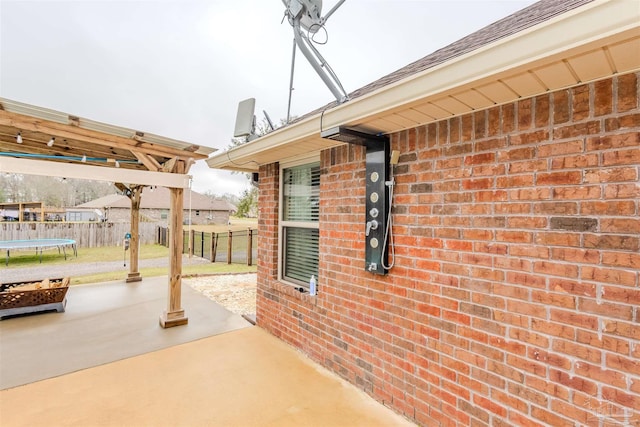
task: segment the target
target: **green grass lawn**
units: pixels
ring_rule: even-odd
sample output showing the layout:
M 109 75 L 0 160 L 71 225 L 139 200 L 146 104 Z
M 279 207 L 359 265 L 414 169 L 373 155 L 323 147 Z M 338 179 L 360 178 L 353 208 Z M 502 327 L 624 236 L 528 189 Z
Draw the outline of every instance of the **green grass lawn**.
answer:
M 128 268 L 124 268 L 125 255 L 127 265 L 129 265 L 129 251 L 125 253 L 122 247 L 102 247 L 98 248 L 79 248 L 77 259 L 73 254 L 71 250 L 67 248 L 67 260 L 55 250 L 44 251 L 42 255 L 42 264 L 40 264 L 40 256 L 35 254 L 35 251 L 15 251 L 11 253 L 8 266 L 1 268 L 12 269 L 35 267 L 43 265 L 58 265 L 63 264 L 69 267 L 72 284 L 82 284 L 116 280 L 124 280 L 129 272 Z M 212 263 L 192 265 L 184 263 L 182 272 L 184 277 L 198 275 L 252 272 L 257 271 L 257 267 L 240 264 Z M 101 262 L 107 261 L 123 261 L 123 268 L 119 270 L 84 276 L 73 276 L 73 265 L 86 263 Z M 139 259 L 165 258 L 169 256 L 169 249 L 163 246 L 155 244 L 151 245 L 141 245 L 139 255 Z M 145 277 L 168 275 L 168 267 L 155 268 L 140 268 L 140 274 Z

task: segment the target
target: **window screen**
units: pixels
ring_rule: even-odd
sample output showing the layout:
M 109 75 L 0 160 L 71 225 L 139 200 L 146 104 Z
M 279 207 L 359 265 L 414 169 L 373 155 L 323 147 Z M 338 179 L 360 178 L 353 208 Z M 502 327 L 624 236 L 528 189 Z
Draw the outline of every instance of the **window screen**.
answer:
M 295 167 L 283 169 L 283 176 L 282 231 L 283 235 L 282 260 L 282 275 L 286 279 L 307 287 L 312 274 L 318 278 L 318 259 L 319 233 L 318 229 L 319 213 L 319 201 L 320 171 L 319 162 Z

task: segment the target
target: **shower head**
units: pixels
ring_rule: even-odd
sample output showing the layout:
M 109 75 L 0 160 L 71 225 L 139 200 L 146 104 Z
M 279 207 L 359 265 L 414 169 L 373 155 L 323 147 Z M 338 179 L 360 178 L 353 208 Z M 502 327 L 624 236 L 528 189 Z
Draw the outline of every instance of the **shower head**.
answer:
M 383 143 L 388 141 L 387 137 L 382 135 L 370 134 L 345 127 L 339 126 L 321 132 L 321 137 L 350 144 L 353 144 L 365 146 L 371 143 L 379 142 Z

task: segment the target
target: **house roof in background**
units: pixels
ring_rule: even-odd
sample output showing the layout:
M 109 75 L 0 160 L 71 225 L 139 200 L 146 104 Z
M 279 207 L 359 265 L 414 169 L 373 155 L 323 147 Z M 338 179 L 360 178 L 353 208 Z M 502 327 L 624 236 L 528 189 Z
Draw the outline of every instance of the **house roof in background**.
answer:
M 549 92 L 640 69 L 640 9 L 636 1 L 620 0 L 543 0 L 517 12 L 351 93 L 349 101 L 339 105 L 334 102 L 303 116 L 296 121 L 248 143 L 210 157 L 206 162 L 213 168 L 255 172 L 260 165 L 287 160 L 344 144 L 319 137 L 322 130 L 345 125 L 365 132 L 388 134 Z
M 188 189 L 184 192 L 183 209 L 218 211 L 234 211 L 238 209 L 232 204 L 225 200 L 214 200 L 209 197 Z M 150 188 L 145 188 L 141 197 L 141 209 L 170 209 L 170 192 L 167 188 L 161 187 L 156 187 L 152 192 Z M 77 205 L 76 208 L 89 209 L 120 208 L 131 208 L 131 202 L 127 196 L 114 194 L 102 197 L 83 204 Z

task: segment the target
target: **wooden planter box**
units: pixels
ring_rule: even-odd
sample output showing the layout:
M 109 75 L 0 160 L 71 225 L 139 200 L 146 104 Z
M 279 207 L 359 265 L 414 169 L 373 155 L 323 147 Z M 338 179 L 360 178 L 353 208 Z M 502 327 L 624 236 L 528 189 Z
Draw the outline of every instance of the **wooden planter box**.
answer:
M 64 312 L 66 304 L 66 294 L 68 290 L 69 278 L 40 281 L 0 284 L 0 320 L 8 316 L 29 313 L 57 310 L 57 312 Z

